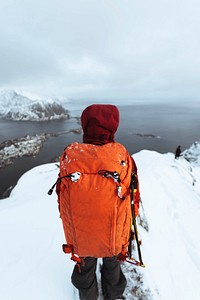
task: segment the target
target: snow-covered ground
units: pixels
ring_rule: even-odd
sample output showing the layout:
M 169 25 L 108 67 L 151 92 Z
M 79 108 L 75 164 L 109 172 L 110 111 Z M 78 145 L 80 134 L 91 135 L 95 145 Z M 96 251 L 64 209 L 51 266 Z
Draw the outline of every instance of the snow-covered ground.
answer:
M 190 149 L 190 162 L 182 157 L 175 161 L 173 153 L 162 154 L 152 151 L 144 150 L 134 155 L 135 160 L 138 166 L 139 173 L 142 204 L 140 212 L 145 228 L 139 225 L 139 230 L 142 241 L 142 249 L 143 258 L 146 268 L 141 268 L 125 263 L 123 268 L 128 280 L 128 284 L 125 294 L 128 300 L 140 299 L 145 300 L 198 300 L 200 292 L 200 241 L 199 237 L 200 213 L 200 163 L 191 161 L 191 157 L 200 157 L 200 148 L 197 144 Z M 0 295 L 2 300 L 65 300 L 78 300 L 77 292 L 70 283 L 70 277 L 74 265 L 69 256 L 64 254 L 61 249 L 61 245 L 65 242 L 61 223 L 57 207 L 56 194 L 48 197 L 47 192 L 57 178 L 58 170 L 57 164 L 53 163 L 33 168 L 21 177 L 9 198 L 0 201 L 0 235 L 1 239 L 0 256 Z
M 0 117 L 2 118 L 20 121 L 45 121 L 59 119 L 65 119 L 69 117 L 68 111 L 64 108 L 60 102 L 56 100 L 33 100 L 25 96 L 21 95 L 17 93 L 13 90 L 0 90 Z

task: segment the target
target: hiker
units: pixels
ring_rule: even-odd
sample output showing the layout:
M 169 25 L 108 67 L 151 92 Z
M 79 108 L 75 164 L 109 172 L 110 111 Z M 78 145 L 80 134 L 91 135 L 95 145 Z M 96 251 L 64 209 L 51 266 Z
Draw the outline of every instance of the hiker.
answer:
M 102 257 L 101 278 L 101 283 L 104 300 L 125 299 L 123 295 L 127 281 L 121 269 L 120 260 L 125 260 L 129 242 L 131 223 L 131 209 L 130 192 L 131 176 L 133 173 L 137 180 L 137 168 L 133 159 L 124 146 L 114 141 L 114 136 L 119 124 L 119 111 L 116 106 L 108 104 L 94 104 L 89 106 L 82 112 L 81 119 L 81 123 L 83 131 L 83 144 L 74 143 L 70 144 L 65 150 L 61 158 L 60 165 L 60 179 L 56 187 L 61 217 L 67 242 L 63 247 L 65 253 L 72 253 L 72 259 L 77 263 L 74 268 L 71 279 L 73 284 L 79 291 L 79 296 L 81 300 L 96 300 L 98 297 L 98 288 L 96 275 L 97 259 Z M 134 188 L 134 216 L 137 217 L 139 206 L 140 196 L 138 184 L 138 179 Z M 110 219 L 115 213 L 116 223 Z M 113 240 L 111 240 L 111 234 L 115 234 Z M 116 169 L 110 170 L 112 164 Z M 113 212 L 113 209 L 118 209 L 118 212 Z M 116 201 L 116 208 L 113 206 Z M 90 180 L 90 173 L 92 177 Z
M 176 148 L 175 155 L 175 159 L 178 159 L 180 157 L 181 153 L 181 146 L 180 145 Z

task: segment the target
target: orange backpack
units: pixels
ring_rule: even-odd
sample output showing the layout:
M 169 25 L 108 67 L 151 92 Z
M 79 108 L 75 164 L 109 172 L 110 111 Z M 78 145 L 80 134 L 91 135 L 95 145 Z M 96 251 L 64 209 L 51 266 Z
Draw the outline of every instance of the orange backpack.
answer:
M 60 212 L 67 244 L 64 248 L 64 252 L 75 254 L 81 257 L 89 256 L 98 258 L 103 257 L 110 257 L 118 254 L 122 251 L 126 251 L 129 241 L 131 225 L 131 214 L 130 185 L 132 169 L 132 160 L 125 147 L 118 143 L 113 142 L 100 146 L 100 145 L 72 143 L 65 149 L 60 160 L 59 191 L 58 197 Z

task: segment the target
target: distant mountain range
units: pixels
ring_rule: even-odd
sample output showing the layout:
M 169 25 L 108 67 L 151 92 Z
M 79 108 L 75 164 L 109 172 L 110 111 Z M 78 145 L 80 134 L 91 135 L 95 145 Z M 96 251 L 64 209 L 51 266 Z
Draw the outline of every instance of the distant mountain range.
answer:
M 65 119 L 69 118 L 69 113 L 62 105 L 59 101 L 55 100 L 33 100 L 25 96 L 19 94 L 13 90 L 2 90 L 0 93 L 0 117 L 7 119 L 21 121 L 46 121 L 58 119 Z

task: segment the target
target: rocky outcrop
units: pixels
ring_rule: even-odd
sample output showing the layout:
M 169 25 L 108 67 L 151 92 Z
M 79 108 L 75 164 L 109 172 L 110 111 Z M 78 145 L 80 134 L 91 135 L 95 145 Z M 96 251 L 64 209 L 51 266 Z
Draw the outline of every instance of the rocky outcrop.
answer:
M 28 136 L 16 139 L 6 141 L 0 144 L 0 168 L 9 165 L 13 163 L 13 159 L 25 156 L 36 156 L 39 152 L 42 146 L 44 141 L 48 140 L 48 134 L 40 134 L 42 135 Z

